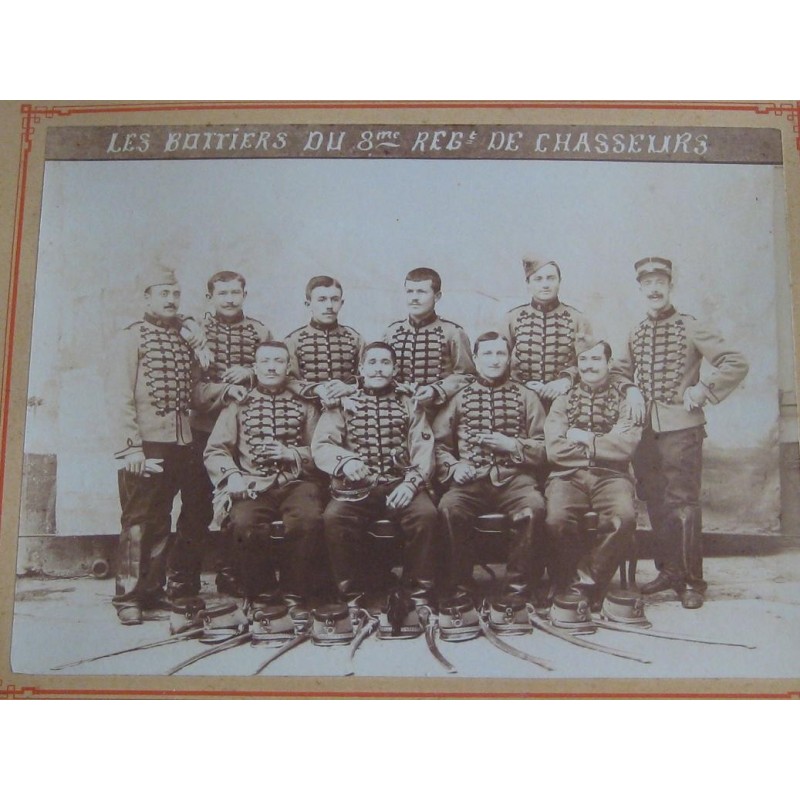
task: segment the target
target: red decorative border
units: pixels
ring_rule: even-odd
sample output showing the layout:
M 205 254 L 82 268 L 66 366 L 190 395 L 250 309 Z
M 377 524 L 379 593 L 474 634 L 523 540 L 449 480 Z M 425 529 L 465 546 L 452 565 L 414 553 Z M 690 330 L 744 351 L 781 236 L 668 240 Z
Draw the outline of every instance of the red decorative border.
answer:
M 2 378 L 0 433 L 0 499 L 4 492 L 5 464 L 10 408 L 10 381 L 22 245 L 23 220 L 27 186 L 29 160 L 37 125 L 44 119 L 101 113 L 265 110 L 445 109 L 504 109 L 692 111 L 706 111 L 784 115 L 792 124 L 796 148 L 800 153 L 800 101 L 760 103 L 739 102 L 714 104 L 647 102 L 571 102 L 549 101 L 521 102 L 443 102 L 435 101 L 413 102 L 229 102 L 148 103 L 45 106 L 21 105 L 22 129 L 12 246 L 12 261 L 7 307 L 4 368 Z M 393 698 L 418 699 L 456 698 L 463 699 L 561 699 L 608 699 L 612 698 L 641 699 L 665 698 L 670 699 L 800 699 L 798 692 L 744 694 L 728 693 L 620 693 L 519 692 L 321 691 L 302 692 L 286 691 L 244 691 L 87 689 L 45 688 L 30 686 L 3 685 L 0 679 L 0 698 L 11 699 L 26 698 L 159 697 L 203 698 L 220 697 L 243 698 L 329 698 L 338 697 L 358 699 Z

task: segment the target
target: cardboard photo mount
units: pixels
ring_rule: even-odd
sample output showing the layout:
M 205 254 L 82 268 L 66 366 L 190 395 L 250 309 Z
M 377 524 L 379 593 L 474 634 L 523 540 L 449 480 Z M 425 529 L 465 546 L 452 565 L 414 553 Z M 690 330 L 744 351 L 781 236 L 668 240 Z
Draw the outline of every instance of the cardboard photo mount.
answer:
M 532 253 L 557 259 L 564 269 L 564 300 L 596 314 L 599 331 L 618 349 L 642 314 L 632 263 L 641 256 L 672 256 L 676 267 L 676 307 L 714 322 L 746 352 L 752 370 L 741 388 L 709 415 L 702 500 L 706 533 L 740 543 L 736 564 L 756 563 L 767 539 L 789 552 L 787 573 L 743 569 L 744 583 L 788 582 L 799 594 L 772 597 L 744 585 L 736 595 L 713 596 L 731 575 L 711 574 L 709 608 L 716 602 L 779 603 L 769 613 L 795 613 L 800 603 L 800 577 L 790 551 L 797 538 L 796 310 L 800 301 L 800 101 L 728 102 L 249 102 L 1 103 L 0 115 L 2 227 L 0 231 L 0 281 L 6 298 L 0 403 L 0 696 L 7 697 L 796 697 L 799 676 L 762 665 L 757 672 L 686 674 L 668 664 L 647 675 L 613 668 L 593 674 L 567 669 L 564 676 L 490 666 L 447 677 L 430 662 L 419 671 L 373 668 L 368 675 L 236 675 L 64 674 L 49 669 L 60 638 L 83 635 L 69 624 L 70 592 L 55 595 L 51 638 L 37 640 L 20 613 L 20 581 L 50 575 L 104 577 L 113 566 L 106 547 L 119 530 L 111 435 L 103 423 L 107 350 L 113 334 L 142 313 L 133 298 L 136 271 L 146 262 L 169 261 L 181 274 L 187 313 L 203 314 L 205 285 L 213 267 L 249 270 L 247 310 L 272 325 L 278 339 L 305 322 L 302 289 L 310 275 L 330 273 L 343 278 L 346 301 L 342 317 L 372 340 L 403 313 L 402 278 L 411 266 L 439 267 L 444 280 L 442 314 L 462 324 L 470 338 L 498 326 L 508 308 L 528 301 L 520 261 Z M 774 659 L 800 665 L 788 642 L 775 644 Z M 81 655 L 110 651 L 96 640 Z M 742 639 L 755 633 L 743 615 Z

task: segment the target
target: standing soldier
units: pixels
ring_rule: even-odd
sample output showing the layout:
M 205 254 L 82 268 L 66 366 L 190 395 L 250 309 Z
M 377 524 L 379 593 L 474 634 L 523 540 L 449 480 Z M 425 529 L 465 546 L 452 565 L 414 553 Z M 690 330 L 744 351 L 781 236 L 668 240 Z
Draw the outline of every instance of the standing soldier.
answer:
M 268 341 L 257 346 L 254 365 L 256 384 L 243 398 L 223 408 L 208 441 L 205 453 L 205 463 L 221 502 L 230 501 L 229 513 L 238 575 L 250 612 L 260 604 L 271 605 L 282 599 L 296 618 L 306 615 L 314 559 L 319 550 L 322 533 L 323 491 L 311 458 L 310 442 L 319 415 L 315 403 L 300 398 L 288 389 L 289 354 L 284 342 Z M 271 522 L 282 520 L 285 526 L 287 548 L 278 586 L 275 561 L 270 544 Z
M 639 487 L 646 501 L 657 554 L 656 563 L 659 573 L 656 579 L 640 587 L 645 595 L 672 588 L 679 594 L 684 608 L 696 609 L 702 607 L 707 583 L 703 578 L 700 498 L 703 440 L 706 435 L 703 407 L 708 403 L 717 404 L 730 394 L 748 373 L 748 365 L 743 355 L 726 344 L 719 333 L 686 314 L 679 313 L 671 304 L 672 280 L 672 261 L 659 257 L 647 257 L 636 262 L 635 269 L 640 291 L 646 300 L 647 316 L 633 330 L 628 339 L 627 351 L 614 368 L 638 384 L 647 400 L 647 416 L 640 446 L 634 459 L 634 469 Z M 705 380 L 700 380 L 700 368 L 704 358 L 713 367 Z
M 353 328 L 339 324 L 338 316 L 344 302 L 342 287 L 338 280 L 327 276 L 315 276 L 307 283 L 305 305 L 311 310 L 311 319 L 308 324 L 290 333 L 285 339 L 291 358 L 291 373 L 302 385 L 301 394 L 306 397 L 317 397 L 325 404 L 332 404 L 357 390 L 358 368 L 363 347 L 362 337 Z
M 554 399 L 570 390 L 576 376 L 575 345 L 579 337 L 590 337 L 593 331 L 586 316 L 576 309 L 561 302 L 559 295 L 561 272 L 557 262 L 525 258 L 523 262 L 524 273 L 531 295 L 531 302 L 517 307 L 507 313 L 505 323 L 513 350 L 511 362 L 511 377 L 536 392 L 548 410 Z
M 203 324 L 207 346 L 211 354 L 211 364 L 203 372 L 198 386 L 196 407 L 190 418 L 194 445 L 201 460 L 210 434 L 223 404 L 229 401 L 241 401 L 255 382 L 254 366 L 256 346 L 272 338 L 270 331 L 258 320 L 245 316 L 242 306 L 247 296 L 245 277 L 234 271 L 219 271 L 208 280 L 206 298 L 214 310 L 204 316 Z M 241 592 L 237 583 L 235 570 L 230 562 L 230 534 L 224 522 L 220 533 L 222 562 L 216 578 L 217 591 L 237 597 Z M 213 487 L 207 476 L 197 489 L 200 502 L 206 506 L 211 517 Z
M 114 603 L 121 624 L 141 624 L 143 611 L 158 606 L 162 598 L 166 564 L 168 598 L 175 600 L 192 597 L 199 592 L 203 537 L 210 520 L 207 509 L 197 501 L 197 487 L 207 480 L 201 459 L 193 447 L 189 419 L 191 396 L 200 368 L 192 346 L 203 342 L 195 326 L 178 315 L 181 292 L 173 270 L 155 266 L 142 279 L 145 316 L 124 330 L 112 366 L 112 382 L 109 393 L 117 448 L 114 456 L 121 462 L 118 477 L 122 513 Z M 174 499 L 180 491 L 182 504 L 175 540 L 171 541 L 171 513 Z
M 609 378 L 611 347 L 604 341 L 579 339 L 576 350 L 580 380 L 569 392 L 554 401 L 544 427 L 547 455 L 552 467 L 546 488 L 548 533 L 554 549 L 554 592 L 577 591 L 596 607 L 601 604 L 607 587 L 633 536 L 636 525 L 633 482 L 630 473 L 630 462 L 641 437 L 641 425 L 632 421 L 621 384 Z M 595 511 L 599 517 L 597 539 L 588 542 L 580 525 L 586 511 Z
M 312 441 L 312 452 L 317 467 L 332 476 L 332 499 L 324 512 L 325 534 L 340 599 L 352 607 L 358 606 L 364 592 L 362 569 L 361 547 L 369 522 L 384 516 L 398 521 L 405 537 L 402 581 L 415 605 L 431 605 L 434 585 L 437 553 L 438 513 L 425 488 L 433 472 L 433 437 L 425 414 L 405 395 L 398 393 L 394 380 L 396 361 L 393 349 L 382 341 L 365 346 L 360 371 L 364 385 L 339 408 L 328 408 L 323 413 Z
M 478 375 L 476 380 L 456 394 L 439 414 L 434 423 L 437 469 L 440 483 L 448 487 L 438 506 L 446 523 L 450 543 L 448 592 L 472 594 L 474 558 L 470 541 L 476 516 L 491 510 L 509 514 L 513 536 L 507 566 L 504 594 L 529 598 L 535 549 L 542 534 L 545 506 L 537 485 L 537 474 L 546 464 L 543 430 L 545 415 L 542 405 L 535 393 L 509 378 L 510 347 L 506 338 L 497 332 L 487 332 L 476 339 L 474 352 Z
M 430 422 L 435 415 L 436 410 L 472 380 L 475 370 L 466 333 L 459 325 L 439 317 L 435 310 L 436 303 L 441 299 L 441 278 L 435 270 L 424 267 L 410 270 L 405 279 L 405 293 L 409 316 L 390 325 L 384 336 L 384 341 L 391 345 L 397 357 L 395 380 L 413 387 L 415 401 L 426 410 Z

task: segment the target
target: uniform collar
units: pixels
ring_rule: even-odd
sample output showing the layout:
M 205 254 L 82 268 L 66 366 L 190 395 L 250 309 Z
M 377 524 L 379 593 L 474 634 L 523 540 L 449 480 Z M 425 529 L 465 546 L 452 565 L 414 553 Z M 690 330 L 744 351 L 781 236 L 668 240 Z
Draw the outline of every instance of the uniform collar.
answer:
M 143 315 L 146 322 L 161 328 L 178 330 L 182 327 L 183 321 L 180 317 L 166 319 L 147 312 Z
M 481 386 L 492 388 L 498 388 L 504 385 L 510 378 L 507 370 L 502 376 L 496 379 L 489 379 L 477 373 L 477 381 Z
M 338 321 L 328 324 L 317 321 L 312 318 L 309 323 L 310 327 L 311 327 L 317 330 L 326 331 L 332 331 L 338 327 Z
M 408 319 L 408 323 L 411 327 L 415 329 L 419 329 L 435 322 L 439 318 L 434 309 L 428 316 L 427 316 L 418 321 L 413 320 L 409 315 Z
M 676 310 L 672 304 L 671 304 L 660 311 L 652 315 L 648 310 L 648 318 L 653 321 L 660 321 L 666 319 L 676 313 Z
M 287 380 L 279 387 L 272 388 L 264 386 L 259 383 L 256 383 L 255 389 L 259 394 L 264 395 L 270 395 L 274 396 L 283 393 L 286 389 L 288 381 L 288 377 Z
M 240 310 L 240 311 L 235 317 L 231 318 L 223 317 L 216 313 L 214 313 L 213 317 L 216 322 L 222 325 L 226 325 L 231 326 L 243 322 L 245 317 L 244 312 Z
M 548 313 L 556 309 L 561 304 L 560 298 L 557 297 L 549 301 L 542 303 L 532 299 L 531 302 L 531 307 L 534 309 L 544 313 Z
M 579 383 L 580 387 L 586 392 L 590 394 L 598 394 L 603 392 L 608 389 L 611 383 L 610 374 L 603 383 L 597 386 L 591 386 L 587 384 L 582 380 Z
M 396 390 L 396 385 L 394 381 L 392 381 L 386 386 L 378 389 L 362 386 L 361 390 L 365 395 L 370 396 L 381 397 L 386 396 L 392 393 Z

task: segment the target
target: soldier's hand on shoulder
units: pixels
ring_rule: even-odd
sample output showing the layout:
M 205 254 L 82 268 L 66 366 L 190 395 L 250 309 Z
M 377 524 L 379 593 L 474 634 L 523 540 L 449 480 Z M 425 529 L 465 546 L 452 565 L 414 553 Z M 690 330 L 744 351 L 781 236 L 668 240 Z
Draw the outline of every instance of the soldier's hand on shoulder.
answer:
M 629 386 L 626 391 L 626 400 L 628 407 L 629 417 L 636 425 L 643 425 L 646 413 L 646 403 L 643 395 L 639 388 L 635 386 Z
M 540 394 L 544 399 L 553 400 L 569 391 L 572 385 L 570 378 L 562 378 L 545 383 Z
M 475 479 L 477 473 L 474 466 L 467 462 L 459 462 L 454 467 L 452 478 L 455 483 L 461 485 L 467 484 Z
M 253 372 L 251 368 L 243 365 L 234 365 L 227 368 L 221 377 L 223 382 L 237 384 L 246 384 L 250 382 L 253 376 Z
M 434 401 L 436 397 L 436 390 L 431 386 L 424 386 L 419 388 L 418 388 L 414 394 L 413 398 L 419 405 L 426 406 L 431 405 Z
M 205 348 L 207 342 L 203 327 L 196 320 L 190 319 L 184 319 L 180 331 L 181 336 L 191 348 L 196 349 Z
M 229 385 L 225 391 L 224 399 L 237 402 L 242 402 L 247 395 L 247 389 L 243 386 L 236 384 Z
M 407 483 L 403 482 L 398 485 L 388 496 L 386 500 L 386 507 L 390 510 L 400 510 L 407 507 L 414 498 L 415 492 L 413 488 Z
M 126 455 L 123 460 L 123 469 L 127 472 L 133 475 L 140 476 L 144 475 L 146 466 L 146 459 L 144 453 L 141 451 L 136 451 Z
M 537 393 L 537 395 L 542 396 L 542 392 L 544 388 L 544 383 L 540 381 L 531 380 L 524 384 L 527 388 Z
M 347 384 L 339 380 L 332 380 L 324 383 L 324 388 L 325 396 L 320 395 L 324 402 L 330 402 L 352 394 L 356 390 L 356 386 L 352 384 Z

